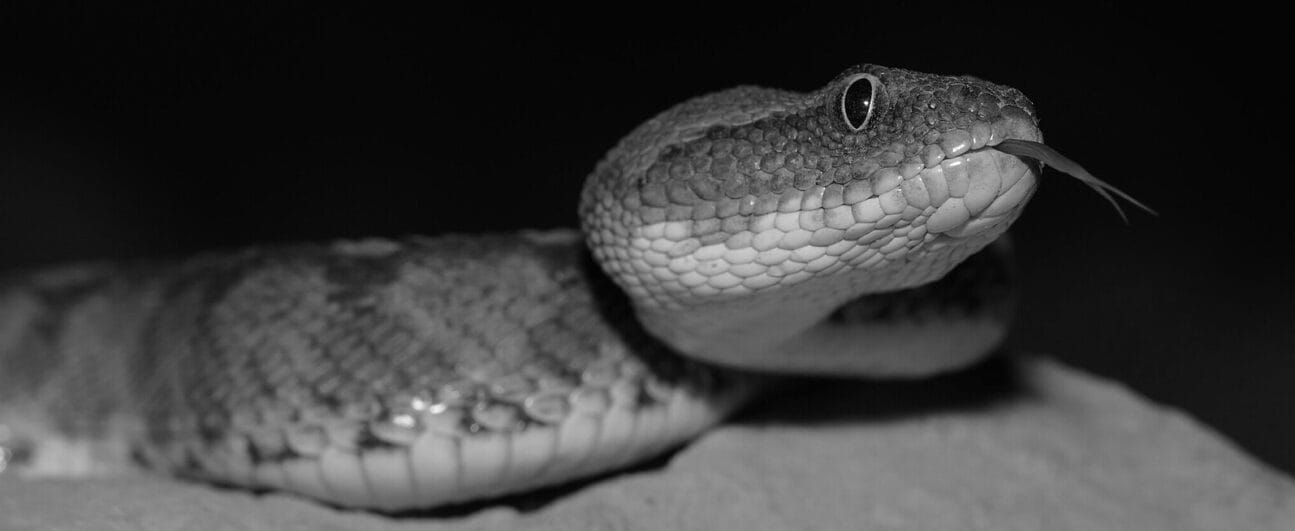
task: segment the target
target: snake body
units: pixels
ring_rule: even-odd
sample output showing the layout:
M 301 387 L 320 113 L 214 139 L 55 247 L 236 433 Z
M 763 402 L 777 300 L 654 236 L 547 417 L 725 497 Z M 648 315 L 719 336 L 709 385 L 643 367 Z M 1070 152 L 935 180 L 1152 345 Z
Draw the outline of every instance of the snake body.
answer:
M 241 487 L 289 491 L 343 506 L 396 510 L 431 507 L 518 492 L 614 470 L 677 446 L 717 423 L 782 373 L 864 376 L 920 376 L 965 365 L 988 353 L 1003 338 L 1011 301 L 1002 249 L 990 245 L 1015 220 L 1035 188 L 1039 165 L 1005 151 L 1042 140 L 1032 105 L 1019 91 L 967 76 L 942 76 L 860 64 L 810 94 L 743 86 L 687 101 L 645 122 L 613 148 L 586 181 L 580 205 L 583 230 L 349 242 L 254 249 L 200 256 L 179 263 L 66 267 L 11 277 L 0 290 L 0 467 L 33 474 L 94 471 L 109 453 L 183 476 Z M 92 455 L 69 467 L 66 448 L 88 448 Z

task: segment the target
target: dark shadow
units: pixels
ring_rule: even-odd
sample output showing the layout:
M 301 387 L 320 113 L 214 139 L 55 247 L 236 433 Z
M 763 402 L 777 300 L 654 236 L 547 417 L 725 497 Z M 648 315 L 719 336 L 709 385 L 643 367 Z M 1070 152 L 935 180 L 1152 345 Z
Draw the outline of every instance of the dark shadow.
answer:
M 1009 353 L 999 352 L 984 361 L 960 370 L 928 378 L 912 380 L 863 380 L 855 378 L 791 378 L 779 383 L 776 388 L 764 394 L 729 422 L 741 424 L 824 424 L 838 422 L 869 422 L 941 412 L 972 411 L 984 410 L 1026 396 L 1029 392 L 1020 374 L 1019 361 Z

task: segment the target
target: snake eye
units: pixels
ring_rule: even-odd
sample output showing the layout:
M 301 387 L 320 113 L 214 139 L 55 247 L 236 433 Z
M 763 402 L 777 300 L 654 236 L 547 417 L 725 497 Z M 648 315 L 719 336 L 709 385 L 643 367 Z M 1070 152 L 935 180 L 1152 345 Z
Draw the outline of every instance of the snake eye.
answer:
M 876 77 L 870 74 L 862 74 L 852 79 L 846 87 L 841 96 L 841 112 L 846 125 L 854 132 L 859 132 L 868 125 L 874 109 L 880 82 Z

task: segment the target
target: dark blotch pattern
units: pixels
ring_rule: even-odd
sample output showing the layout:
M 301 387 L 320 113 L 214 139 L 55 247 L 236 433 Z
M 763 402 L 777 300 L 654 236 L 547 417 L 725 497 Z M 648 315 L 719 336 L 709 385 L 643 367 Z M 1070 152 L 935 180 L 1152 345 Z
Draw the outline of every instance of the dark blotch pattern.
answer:
M 529 398 L 557 397 L 626 379 L 644 406 L 656 404 L 665 396 L 648 392 L 648 384 L 686 390 L 700 397 L 729 391 L 709 368 L 673 355 L 637 327 L 621 294 L 588 263 L 578 242 L 544 243 L 520 236 L 407 239 L 380 256 L 357 255 L 319 246 L 260 250 L 190 262 L 169 282 L 164 300 L 149 325 L 134 374 L 149 432 L 147 442 L 171 467 L 194 468 L 204 454 L 227 452 L 254 462 L 298 456 L 288 437 L 293 433 L 322 432 L 330 445 L 355 450 L 407 443 L 386 433 L 406 429 L 413 437 L 426 426 L 392 426 L 392 418 L 404 414 L 423 419 L 413 403 L 431 404 L 435 410 L 457 412 L 454 430 L 464 436 L 485 431 L 517 431 L 533 424 L 554 423 L 553 410 Z

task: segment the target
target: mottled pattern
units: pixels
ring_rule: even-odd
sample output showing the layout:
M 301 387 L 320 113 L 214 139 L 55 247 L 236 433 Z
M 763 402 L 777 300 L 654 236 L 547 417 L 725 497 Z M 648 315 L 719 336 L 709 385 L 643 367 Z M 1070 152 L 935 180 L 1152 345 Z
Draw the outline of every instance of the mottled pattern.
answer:
M 0 338 L 11 342 L 0 353 L 12 381 L 30 383 L 27 396 L 64 395 L 55 400 L 79 404 L 68 411 L 44 410 L 51 420 L 106 423 L 112 410 L 137 411 L 145 422 L 136 446 L 150 463 L 184 474 L 244 485 L 293 489 L 284 471 L 264 467 L 321 457 L 331 452 L 355 459 L 385 450 L 410 448 L 423 436 L 463 442 L 456 452 L 500 433 L 514 437 L 561 426 L 574 415 L 599 421 L 624 412 L 631 421 L 621 438 L 636 437 L 651 444 L 598 446 L 597 437 L 614 435 L 594 424 L 586 454 L 572 457 L 592 464 L 585 473 L 574 463 L 543 483 L 603 470 L 608 462 L 626 462 L 675 444 L 719 419 L 745 391 L 737 374 L 721 373 L 670 354 L 636 325 L 621 294 L 591 268 L 574 234 L 456 237 L 262 249 L 197 258 L 131 285 L 151 300 L 148 309 L 80 331 L 46 323 L 84 319 L 96 300 L 125 302 L 124 283 L 101 275 L 45 290 L 8 290 L 1 300 L 7 317 Z M 90 397 L 51 379 L 51 374 L 85 376 L 87 367 L 69 366 L 56 358 L 98 359 L 130 382 Z M 538 463 L 532 477 L 513 477 L 514 487 L 485 481 L 454 485 L 427 501 L 437 503 L 517 490 L 543 478 Z M 363 487 L 367 504 L 335 492 L 318 495 L 342 503 L 384 507 L 401 505 L 373 497 L 384 478 Z M 660 418 L 657 426 L 636 426 L 634 415 L 655 410 L 691 418 Z M 51 342 L 98 341 L 91 349 Z M 108 340 L 132 347 L 126 353 Z M 78 409 L 90 403 L 102 411 Z M 506 449 L 491 459 L 506 460 Z
M 188 264 L 167 294 L 165 306 L 154 323 L 136 374 L 150 428 L 149 441 L 180 471 L 241 483 L 239 465 L 321 456 L 329 448 L 352 452 L 408 447 L 429 431 L 459 439 L 485 438 L 493 433 L 517 434 L 559 424 L 574 414 L 601 417 L 613 406 L 636 411 L 667 404 L 677 392 L 697 401 L 715 402 L 718 416 L 734 391 L 729 375 L 719 376 L 696 364 L 668 354 L 634 324 L 620 295 L 583 273 L 582 253 L 573 239 L 548 244 L 523 236 L 383 242 L 258 252 Z M 463 484 L 455 497 L 468 498 L 481 494 Z M 480 488 L 489 492 L 515 490 L 491 484 Z

